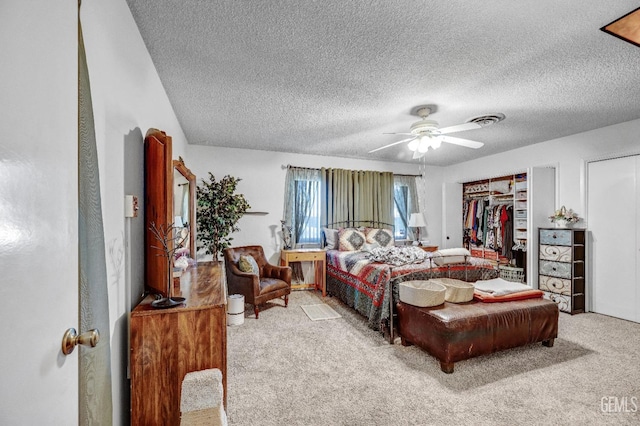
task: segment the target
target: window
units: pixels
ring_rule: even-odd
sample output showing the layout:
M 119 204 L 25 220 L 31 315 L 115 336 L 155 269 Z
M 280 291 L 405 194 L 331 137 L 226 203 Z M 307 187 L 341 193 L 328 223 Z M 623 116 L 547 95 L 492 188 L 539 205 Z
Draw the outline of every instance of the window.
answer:
M 285 223 L 291 227 L 292 239 L 291 243 L 294 247 L 298 247 L 302 244 L 315 245 L 320 245 L 321 222 L 320 190 L 321 186 L 320 171 L 312 169 L 289 167 L 287 174 L 285 188 L 285 196 L 284 219 Z
M 341 182 L 342 175 L 355 172 L 341 169 L 313 169 L 289 167 L 287 171 L 283 223 L 291 229 L 293 248 L 303 245 L 316 246 L 321 245 L 322 225 L 333 218 L 336 211 L 340 209 L 338 216 L 345 216 L 345 210 L 347 218 L 361 217 L 365 220 L 371 220 L 374 210 L 387 222 L 393 221 L 395 240 L 412 239 L 411 231 L 408 227 L 408 219 L 412 213 L 417 212 L 416 176 L 393 175 L 389 172 L 366 172 L 370 173 L 378 173 L 386 175 L 378 188 L 373 188 L 373 197 L 368 196 L 369 186 L 362 184 L 362 199 L 382 200 L 374 203 L 373 209 L 361 209 L 357 206 L 352 205 L 355 196 L 351 196 L 355 189 L 345 188 L 345 185 L 336 185 L 331 191 L 324 186 L 332 186 L 325 181 Z M 393 181 L 393 207 L 390 203 L 391 178 Z M 328 197 L 332 197 L 331 202 L 322 202 Z M 322 173 L 332 173 L 330 179 Z M 393 213 L 393 219 L 389 216 Z
M 405 185 L 394 183 L 394 238 L 397 240 L 401 240 L 408 239 L 407 225 L 408 209 L 408 196 L 409 188 Z
M 320 181 L 302 180 L 295 180 L 295 210 L 294 214 L 297 219 L 297 230 L 296 234 L 297 238 L 296 244 L 320 244 L 320 202 L 319 204 Z
M 408 225 L 409 217 L 414 213 L 419 212 L 418 198 L 417 193 L 416 176 L 394 175 L 394 238 L 397 240 L 404 240 L 414 238 Z

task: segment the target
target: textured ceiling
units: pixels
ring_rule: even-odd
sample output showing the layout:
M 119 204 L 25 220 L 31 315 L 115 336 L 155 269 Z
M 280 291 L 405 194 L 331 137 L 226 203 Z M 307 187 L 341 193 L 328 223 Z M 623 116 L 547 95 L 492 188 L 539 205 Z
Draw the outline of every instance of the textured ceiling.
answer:
M 414 162 L 405 143 L 369 155 L 368 151 L 404 138 L 384 132 L 407 132 L 411 124 L 420 118 L 410 114 L 418 105 L 436 105 L 436 110 L 430 117 L 444 127 L 460 124 L 473 117 L 490 113 L 504 113 L 507 119 L 490 127 L 452 134 L 486 144 L 477 150 L 446 144 L 424 157 L 427 165 L 448 165 L 556 138 L 640 118 L 640 48 L 601 31 L 601 27 L 638 7 L 637 1 L 551 0 L 521 1 L 364 1 L 127 0 L 130 8 L 189 143 L 206 145 L 405 162 Z

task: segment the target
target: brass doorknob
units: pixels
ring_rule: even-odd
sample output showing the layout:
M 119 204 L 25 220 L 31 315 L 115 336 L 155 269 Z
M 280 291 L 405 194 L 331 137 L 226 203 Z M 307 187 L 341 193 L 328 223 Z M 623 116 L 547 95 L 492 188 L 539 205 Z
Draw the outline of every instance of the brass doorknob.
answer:
M 63 354 L 68 355 L 72 353 L 76 345 L 80 344 L 86 346 L 95 347 L 98 343 L 100 338 L 99 329 L 93 329 L 79 335 L 78 335 L 76 330 L 73 328 L 69 328 L 65 333 L 62 340 L 62 350 Z

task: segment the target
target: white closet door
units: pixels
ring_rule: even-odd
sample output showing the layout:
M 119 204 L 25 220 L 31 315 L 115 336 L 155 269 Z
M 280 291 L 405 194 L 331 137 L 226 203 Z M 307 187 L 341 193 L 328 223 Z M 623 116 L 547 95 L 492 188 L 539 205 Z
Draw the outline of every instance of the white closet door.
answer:
M 592 311 L 640 323 L 640 305 L 639 260 L 640 256 L 638 219 L 640 218 L 639 199 L 640 156 L 626 157 L 588 163 L 588 224 L 592 239 L 591 243 L 592 281 L 591 289 Z
M 538 228 L 550 226 L 548 217 L 549 213 L 555 210 L 555 168 L 532 168 L 527 171 L 528 189 L 528 209 L 527 213 L 528 217 L 527 261 L 526 284 L 533 288 L 538 288 Z

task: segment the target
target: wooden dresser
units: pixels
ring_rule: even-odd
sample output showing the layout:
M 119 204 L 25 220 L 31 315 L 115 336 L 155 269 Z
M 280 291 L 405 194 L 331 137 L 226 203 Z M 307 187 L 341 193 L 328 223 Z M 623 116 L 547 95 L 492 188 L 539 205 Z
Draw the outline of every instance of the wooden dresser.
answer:
M 131 331 L 131 425 L 180 425 L 180 407 L 181 385 L 184 377 L 188 372 L 216 368 L 222 370 L 225 401 L 227 393 L 227 368 L 225 284 L 224 269 L 221 264 L 206 262 L 187 270 L 180 279 L 180 286 L 173 289 L 173 296 L 186 297 L 184 304 L 171 309 L 155 309 L 151 307 L 152 297 L 145 298 L 132 312 L 130 321 Z

